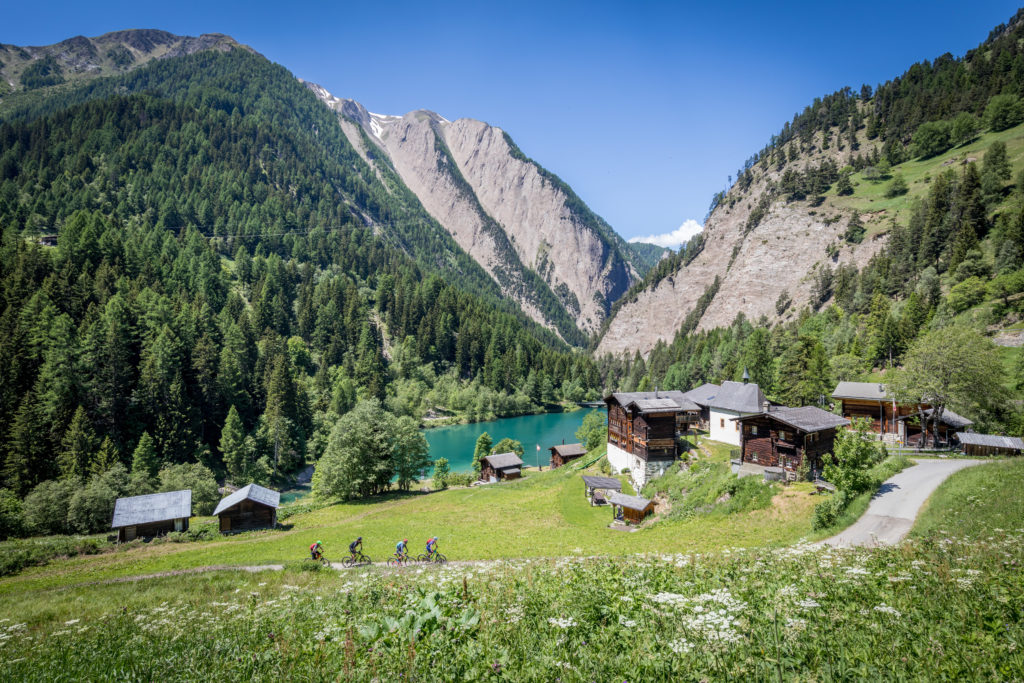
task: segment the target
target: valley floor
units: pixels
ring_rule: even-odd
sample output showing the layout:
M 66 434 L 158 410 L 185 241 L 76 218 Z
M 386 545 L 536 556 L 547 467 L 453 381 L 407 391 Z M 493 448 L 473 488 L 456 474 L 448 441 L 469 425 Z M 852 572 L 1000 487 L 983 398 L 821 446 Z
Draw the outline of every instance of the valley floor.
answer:
M 625 557 L 499 560 L 397 570 L 321 571 L 225 572 L 88 586 L 72 585 L 62 563 L 33 572 L 35 582 L 48 573 L 59 581 L 41 590 L 6 590 L 0 601 L 0 674 L 5 680 L 134 678 L 176 680 L 336 680 L 527 680 L 874 679 L 1020 679 L 1024 674 L 1024 542 L 1024 493 L 1017 484 L 1024 473 L 1024 460 L 972 467 L 954 475 L 935 492 L 906 544 L 878 549 L 815 548 L 808 545 L 741 550 L 657 552 Z M 399 500 L 389 506 L 414 512 L 416 503 Z M 557 481 L 550 486 L 555 500 L 567 490 Z M 544 483 L 537 477 L 520 485 L 527 491 Z M 617 537 L 643 539 L 645 531 Z

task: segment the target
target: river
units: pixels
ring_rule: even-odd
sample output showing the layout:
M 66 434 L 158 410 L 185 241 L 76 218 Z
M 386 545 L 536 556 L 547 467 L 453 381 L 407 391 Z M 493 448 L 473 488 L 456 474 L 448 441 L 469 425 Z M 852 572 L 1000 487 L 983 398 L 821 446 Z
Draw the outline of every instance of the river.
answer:
M 495 443 L 506 437 L 520 441 L 524 448 L 524 460 L 527 466 L 549 465 L 551 446 L 563 443 L 577 443 L 575 434 L 589 410 L 584 409 L 571 412 L 540 414 L 501 419 L 493 421 L 433 428 L 423 430 L 429 445 L 431 458 L 435 460 L 442 457 L 447 458 L 452 472 L 467 472 L 472 470 L 472 458 L 477 438 L 486 431 Z

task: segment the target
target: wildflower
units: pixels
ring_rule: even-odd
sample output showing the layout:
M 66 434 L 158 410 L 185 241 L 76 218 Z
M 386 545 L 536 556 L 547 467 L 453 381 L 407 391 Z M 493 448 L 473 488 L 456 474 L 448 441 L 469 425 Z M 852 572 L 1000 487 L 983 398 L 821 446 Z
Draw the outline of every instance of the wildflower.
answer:
M 625 618 L 624 616 L 620 615 L 618 620 L 619 624 L 627 628 L 634 628 L 638 623 L 634 620 Z
M 694 647 L 691 643 L 685 639 L 678 639 L 669 643 L 669 646 L 672 651 L 677 654 L 682 654 L 690 651 Z
M 874 607 L 874 611 L 889 614 L 898 617 L 902 616 L 900 612 L 894 608 L 884 603 Z
M 79 619 L 72 619 L 64 622 L 65 625 L 69 626 L 77 623 L 81 620 Z
M 800 601 L 796 604 L 802 608 L 808 609 L 820 607 L 819 603 L 812 599 L 808 598 Z
M 566 629 L 577 625 L 577 622 L 571 617 L 566 618 L 549 618 L 548 622 L 552 625 L 562 629 Z

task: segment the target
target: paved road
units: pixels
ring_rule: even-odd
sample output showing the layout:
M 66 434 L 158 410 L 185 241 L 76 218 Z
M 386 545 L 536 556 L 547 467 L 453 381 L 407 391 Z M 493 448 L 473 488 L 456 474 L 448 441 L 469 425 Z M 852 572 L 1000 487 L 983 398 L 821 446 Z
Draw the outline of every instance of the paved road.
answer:
M 889 545 L 897 543 L 907 535 L 926 500 L 943 481 L 956 471 L 985 462 L 980 460 L 954 459 L 950 460 L 919 460 L 917 465 L 908 468 L 885 481 L 873 497 L 865 514 L 854 524 L 839 534 L 821 542 L 822 544 L 841 547 Z

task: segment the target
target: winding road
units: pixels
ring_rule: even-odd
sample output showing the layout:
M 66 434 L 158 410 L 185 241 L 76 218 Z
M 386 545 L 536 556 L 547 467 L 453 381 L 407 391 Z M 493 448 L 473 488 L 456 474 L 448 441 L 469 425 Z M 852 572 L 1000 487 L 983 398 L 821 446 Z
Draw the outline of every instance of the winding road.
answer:
M 980 460 L 962 459 L 938 460 L 920 459 L 917 464 L 902 471 L 884 482 L 873 497 L 865 514 L 855 523 L 837 535 L 824 540 L 819 544 L 840 547 L 892 545 L 902 540 L 909 532 L 919 512 L 928 498 L 941 483 L 956 471 L 985 462 Z

